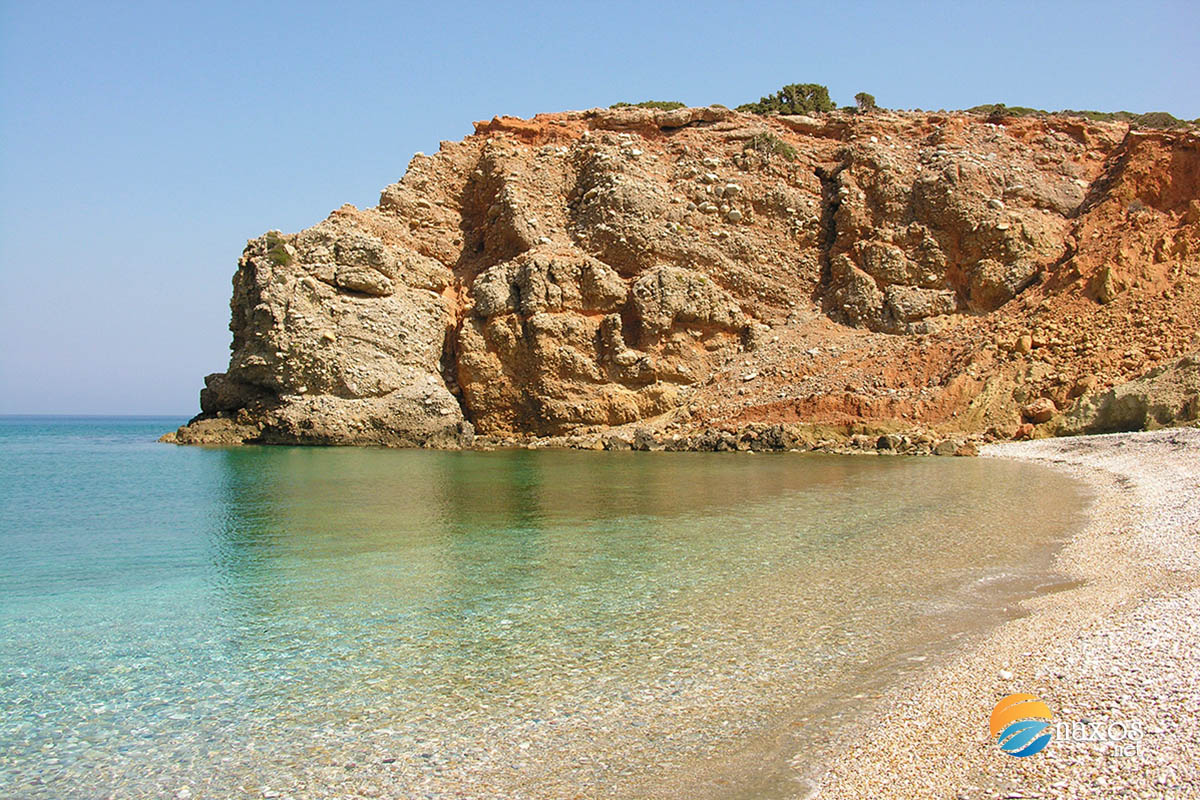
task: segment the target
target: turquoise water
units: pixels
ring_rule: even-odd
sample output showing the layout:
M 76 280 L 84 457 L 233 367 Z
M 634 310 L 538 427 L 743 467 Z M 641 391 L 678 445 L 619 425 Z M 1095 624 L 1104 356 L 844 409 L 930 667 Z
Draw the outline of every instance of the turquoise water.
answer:
M 1075 485 L 1049 471 L 1000 461 L 777 455 L 520 451 L 480 453 L 298 448 L 178 448 L 153 441 L 181 419 L 0 419 L 0 796 L 25 798 L 156 797 L 591 797 L 705 794 L 696 764 L 716 773 L 788 721 L 802 735 L 808 713 L 914 665 L 964 631 L 1012 613 L 1012 602 L 1046 582 L 1051 548 L 1078 523 L 1083 501 Z

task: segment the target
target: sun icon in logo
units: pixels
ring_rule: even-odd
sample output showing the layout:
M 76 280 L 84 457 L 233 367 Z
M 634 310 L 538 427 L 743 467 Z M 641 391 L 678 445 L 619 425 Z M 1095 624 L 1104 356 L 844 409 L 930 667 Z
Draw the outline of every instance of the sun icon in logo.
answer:
M 1051 724 L 1052 714 L 1047 705 L 1033 695 L 1020 693 L 1007 696 L 996 704 L 990 718 L 990 731 L 1002 750 L 1015 757 L 1026 757 L 1037 753 L 1046 747 L 1052 737 Z

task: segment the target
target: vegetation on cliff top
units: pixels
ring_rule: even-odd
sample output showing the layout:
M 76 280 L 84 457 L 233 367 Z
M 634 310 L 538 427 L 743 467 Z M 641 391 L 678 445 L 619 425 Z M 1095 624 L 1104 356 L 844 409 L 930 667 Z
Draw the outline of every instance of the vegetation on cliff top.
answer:
M 829 95 L 828 88 L 822 85 L 809 83 L 810 84 L 790 84 L 783 87 L 777 92 L 762 98 L 756 103 L 748 103 L 737 107 L 738 111 L 757 113 L 801 114 L 832 111 L 836 108 Z
M 1008 106 L 1002 103 L 991 103 L 964 109 L 968 113 L 979 114 L 997 118 L 1014 117 L 1080 116 L 1093 121 L 1121 121 L 1140 128 L 1174 129 L 1200 125 L 1200 119 L 1190 121 L 1178 118 L 1168 112 L 1160 111 L 1137 113 L 1126 111 L 1105 112 L 1090 110 L 1067 110 L 1051 111 L 1021 106 Z M 807 114 L 834 111 L 838 106 L 831 100 L 827 86 L 818 84 L 788 84 L 776 92 L 755 102 L 737 106 L 738 111 L 762 114 Z M 866 92 L 859 92 L 854 96 L 855 105 L 844 110 L 860 113 L 869 113 L 879 109 L 874 96 Z
M 1010 117 L 1078 116 L 1094 121 L 1122 121 L 1139 128 L 1176 129 L 1200 125 L 1200 119 L 1189 121 L 1163 111 L 1140 113 L 1125 111 L 1106 112 L 1091 110 L 1065 110 L 1053 111 L 1021 106 L 1009 106 L 1003 103 L 989 103 L 965 109 L 966 113 L 978 114 L 998 119 Z M 735 107 L 738 111 L 768 115 L 773 114 L 796 115 L 829 112 L 837 109 L 826 86 L 813 83 L 787 84 L 776 92 L 751 103 L 746 103 Z M 623 102 L 614 103 L 610 108 L 641 108 L 661 110 L 671 110 L 687 107 L 684 102 L 651 100 L 634 103 Z M 844 107 L 846 111 L 863 114 L 881 110 L 872 94 L 860 91 L 854 97 L 855 105 Z M 761 150 L 761 143 L 751 149 Z
M 1090 110 L 1062 110 L 1050 112 L 1045 110 L 1018 106 L 1007 106 L 1002 103 L 979 105 L 965 110 L 969 113 L 976 113 L 998 118 L 1015 117 L 1078 116 L 1094 121 L 1124 121 L 1135 127 L 1163 129 L 1181 128 L 1200 123 L 1200 119 L 1189 122 L 1164 111 L 1137 113 L 1127 111 L 1105 112 Z
M 876 101 L 874 96 L 865 92 L 860 92 L 855 95 L 856 108 L 859 112 L 866 113 L 877 109 Z
M 292 256 L 288 251 L 282 238 L 277 232 L 272 231 L 266 234 L 268 249 L 267 255 L 271 262 L 278 266 L 286 266 L 290 264 L 292 260 Z
M 610 108 L 644 108 L 660 110 L 673 110 L 686 107 L 686 104 L 678 101 L 654 101 L 652 100 L 635 103 L 621 102 L 614 103 Z

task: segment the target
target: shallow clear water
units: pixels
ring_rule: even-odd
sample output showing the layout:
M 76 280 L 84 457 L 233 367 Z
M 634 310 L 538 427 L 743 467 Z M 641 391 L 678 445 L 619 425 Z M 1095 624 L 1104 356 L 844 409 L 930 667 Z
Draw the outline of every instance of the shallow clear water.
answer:
M 778 455 L 521 451 L 482 453 L 290 448 L 183 449 L 153 442 L 179 419 L 0 419 L 0 788 L 12 797 L 264 797 L 479 797 L 668 795 L 695 780 L 698 763 L 716 772 L 774 735 L 783 722 L 802 739 L 807 716 L 830 701 L 907 668 L 963 631 L 1003 616 L 1044 581 L 1051 548 L 1078 522 L 1082 500 L 1074 483 L 1040 468 L 982 459 L 921 459 Z

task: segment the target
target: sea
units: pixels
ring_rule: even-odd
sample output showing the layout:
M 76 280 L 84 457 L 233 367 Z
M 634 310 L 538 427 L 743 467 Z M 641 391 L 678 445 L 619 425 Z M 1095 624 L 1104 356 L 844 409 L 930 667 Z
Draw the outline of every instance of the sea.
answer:
M 179 447 L 155 441 L 185 420 L 171 417 L 2 417 L 0 421 L 0 796 L 7 798 L 329 798 L 784 797 L 799 794 L 807 761 L 865 715 L 884 689 L 937 663 L 1021 611 L 1021 600 L 1065 585 L 1051 563 L 1056 550 L 1081 525 L 1088 498 L 1083 487 L 1047 468 L 995 459 L 803 454 L 587 452 L 524 449 L 452 452 L 371 448 Z

